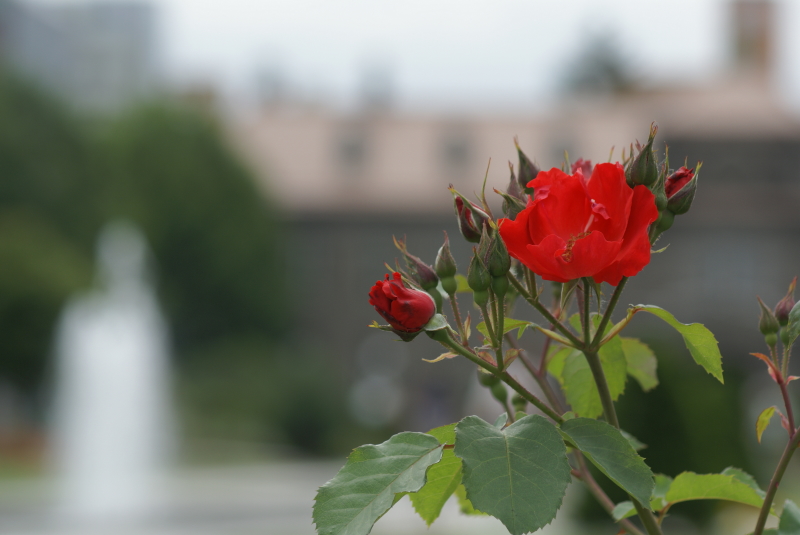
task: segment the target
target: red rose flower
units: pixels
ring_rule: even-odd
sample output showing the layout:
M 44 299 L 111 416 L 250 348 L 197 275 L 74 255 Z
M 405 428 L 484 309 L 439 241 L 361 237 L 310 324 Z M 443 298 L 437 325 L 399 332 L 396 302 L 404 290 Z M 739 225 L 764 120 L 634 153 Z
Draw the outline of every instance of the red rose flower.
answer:
M 667 178 L 665 184 L 665 192 L 668 199 L 672 197 L 686 185 L 690 181 L 691 181 L 695 174 L 693 169 L 689 169 L 685 167 L 681 167 Z
M 515 220 L 500 219 L 500 232 L 510 254 L 546 280 L 565 282 L 582 277 L 593 277 L 596 282 L 606 282 L 617 286 L 623 276 L 636 275 L 650 260 L 650 244 L 647 227 L 659 217 L 654 196 L 646 186 L 628 187 L 622 165 L 602 163 L 595 166 L 588 180 L 580 171 L 570 176 L 555 168 L 541 173 L 528 184 L 535 190 L 534 198 Z
M 417 332 L 430 321 L 436 312 L 436 307 L 432 297 L 425 292 L 404 287 L 400 273 L 394 272 L 392 281 L 386 274 L 385 280 L 376 282 L 369 292 L 369 302 L 382 317 L 396 330 L 409 333 Z

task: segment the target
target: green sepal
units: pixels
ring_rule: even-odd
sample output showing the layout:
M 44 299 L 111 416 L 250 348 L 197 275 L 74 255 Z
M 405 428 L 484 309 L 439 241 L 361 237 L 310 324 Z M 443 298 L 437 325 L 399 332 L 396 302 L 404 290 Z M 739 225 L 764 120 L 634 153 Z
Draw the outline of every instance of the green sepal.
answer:
M 427 332 L 436 331 L 447 328 L 449 326 L 446 318 L 441 314 L 435 314 L 427 324 L 422 327 L 422 330 Z

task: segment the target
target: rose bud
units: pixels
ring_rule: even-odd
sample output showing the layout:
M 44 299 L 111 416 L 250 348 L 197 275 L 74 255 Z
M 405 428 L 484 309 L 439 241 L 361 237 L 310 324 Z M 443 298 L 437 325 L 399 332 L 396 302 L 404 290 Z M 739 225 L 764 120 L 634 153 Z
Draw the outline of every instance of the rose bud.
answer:
M 641 148 L 639 153 L 630 166 L 626 177 L 629 186 L 643 185 L 650 187 L 654 185 L 658 179 L 658 174 L 657 157 L 653 149 L 653 144 L 658 128 L 654 123 L 651 127 L 647 144 Z
M 425 263 L 419 258 L 409 253 L 406 247 L 405 240 L 399 240 L 393 238 L 395 246 L 400 250 L 404 257 L 410 277 L 423 289 L 427 291 L 436 288 L 439 282 L 439 278 L 433 268 Z
M 457 270 L 456 262 L 451 252 L 449 244 L 449 239 L 445 231 L 445 240 L 443 245 L 439 250 L 434 264 L 434 268 L 441 281 L 444 291 L 449 295 L 455 294 L 457 289 L 457 284 L 455 277 Z
M 794 293 L 797 281 L 797 277 L 795 277 L 789 286 L 788 292 L 778 303 L 775 308 L 774 313 L 780 326 L 784 327 L 788 324 L 789 314 L 793 307 L 795 306 Z
M 531 195 L 535 192 L 532 187 L 529 187 L 529 183 L 536 178 L 540 171 L 540 169 L 524 154 L 519 145 L 517 137 L 514 141 L 518 154 L 519 160 L 519 172 L 518 181 L 521 188 L 525 194 Z
M 764 336 L 767 343 L 770 347 L 774 347 L 777 343 L 777 334 L 780 328 L 778 320 L 771 310 L 767 307 L 759 297 L 757 298 L 761 311 L 759 322 L 759 329 Z
M 479 243 L 484 223 L 491 218 L 485 211 L 466 199 L 451 186 L 450 191 L 454 194 L 456 214 L 458 219 L 460 232 L 467 241 L 474 243 Z
M 473 258 L 468 269 L 467 276 L 467 281 L 470 288 L 473 292 L 473 296 L 475 303 L 481 306 L 485 305 L 488 301 L 488 289 L 492 282 L 492 278 L 483 260 L 479 254 L 477 249 L 473 248 Z
M 698 174 L 692 169 L 681 167 L 667 178 L 665 184 L 665 191 L 668 201 L 667 206 L 670 211 L 676 215 L 680 215 L 689 211 L 696 192 Z
M 369 302 L 375 309 L 390 325 L 394 329 L 402 333 L 414 333 L 419 331 L 429 322 L 436 312 L 436 306 L 431 296 L 425 292 L 408 288 L 404 285 L 400 273 L 394 273 L 392 280 L 387 273 L 383 281 L 378 281 L 369 291 Z
M 495 189 L 494 191 L 503 197 L 502 210 L 504 214 L 507 218 L 514 219 L 518 213 L 522 211 L 526 207 L 525 196 L 514 174 L 513 166 L 509 161 L 510 175 L 510 181 L 505 193 Z

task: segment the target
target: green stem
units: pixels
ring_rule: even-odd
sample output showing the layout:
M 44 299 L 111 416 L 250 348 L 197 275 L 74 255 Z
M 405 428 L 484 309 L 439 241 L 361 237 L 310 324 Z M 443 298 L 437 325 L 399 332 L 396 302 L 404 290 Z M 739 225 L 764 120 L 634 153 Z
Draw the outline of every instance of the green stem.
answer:
M 597 344 L 602 340 L 604 332 L 611 318 L 613 312 L 619 300 L 623 290 L 629 278 L 627 277 L 623 277 L 615 289 L 603 315 L 594 338 L 591 343 L 590 348 L 596 349 Z
M 538 289 L 536 285 L 536 278 L 535 274 L 531 269 L 524 265 L 524 272 L 529 293 L 534 299 L 538 299 Z
M 584 352 L 594 379 L 602 405 L 605 418 L 607 422 L 617 428 L 620 428 L 614 405 L 606 377 L 599 356 L 597 352 Z
M 492 347 L 495 348 L 499 345 L 498 344 L 495 338 L 495 331 L 492 320 L 493 319 L 490 315 L 486 303 L 478 306 L 479 307 L 483 316 L 484 320 Z
M 504 369 L 504 364 L 503 360 L 504 358 L 503 351 L 504 329 L 505 312 L 504 308 L 505 298 L 504 294 L 502 296 L 495 293 L 495 297 L 497 310 L 497 321 L 495 325 L 496 329 L 496 339 L 498 340 L 497 353 L 497 359 L 499 368 Z
M 591 297 L 590 290 L 587 278 L 583 278 L 582 282 L 583 284 L 583 303 L 582 303 L 584 338 L 585 346 L 588 347 L 591 341 L 591 324 L 590 319 Z
M 467 358 L 476 364 L 498 377 L 530 403 L 537 407 L 546 415 L 559 424 L 564 422 L 564 419 L 550 407 L 520 384 L 507 372 L 502 372 L 496 367 L 483 360 L 469 349 L 457 343 L 451 336 L 447 329 L 442 329 L 437 331 L 429 332 L 429 336 L 454 352 Z
M 468 342 L 465 329 L 461 317 L 457 301 L 456 293 L 448 294 L 450 300 L 451 306 L 457 325 L 462 344 L 467 344 Z
M 767 519 L 771 509 L 773 501 L 781 480 L 787 468 L 792 456 L 800 443 L 800 429 L 795 429 L 793 435 L 789 440 L 771 480 L 762 506 L 759 515 L 753 535 L 762 535 L 764 530 Z
M 590 472 L 580 451 L 574 451 L 576 461 L 579 467 L 580 478 L 587 487 L 590 492 L 606 511 L 611 516 L 615 506 L 614 502 L 607 495 L 593 477 Z M 627 519 L 623 519 L 618 522 L 622 528 L 632 535 L 643 535 L 645 534 Z
M 547 380 L 546 375 L 546 371 L 542 365 L 544 373 L 540 373 L 533 365 L 527 357 L 526 351 L 522 349 L 509 333 L 505 337 L 510 346 L 519 352 L 519 358 L 541 389 L 548 401 L 558 413 L 563 414 L 565 411 L 558 397 L 552 387 Z M 550 338 L 546 338 L 546 345 L 549 345 Z M 543 355 L 543 358 L 546 354 L 546 349 Z
M 521 296 L 543 316 L 559 331 L 577 347 L 584 347 L 583 343 L 544 306 L 536 299 L 532 297 L 517 279 L 509 272 L 508 277 L 509 281 L 516 289 Z

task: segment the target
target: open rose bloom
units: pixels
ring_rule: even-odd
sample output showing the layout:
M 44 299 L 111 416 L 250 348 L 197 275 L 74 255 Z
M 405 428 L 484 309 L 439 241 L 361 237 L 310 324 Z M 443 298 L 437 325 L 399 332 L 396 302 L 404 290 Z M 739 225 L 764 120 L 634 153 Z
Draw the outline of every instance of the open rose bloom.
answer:
M 644 186 L 629 187 L 626 182 L 624 171 L 620 164 L 597 164 L 588 179 L 580 168 L 571 176 L 555 168 L 541 173 L 527 185 L 535 190 L 533 198 L 515 220 L 500 219 L 500 232 L 510 254 L 546 280 L 564 282 L 583 277 L 593 277 L 596 282 L 606 282 L 617 286 L 623 276 L 634 276 L 650 261 L 650 243 L 647 227 L 658 218 L 654 194 Z

